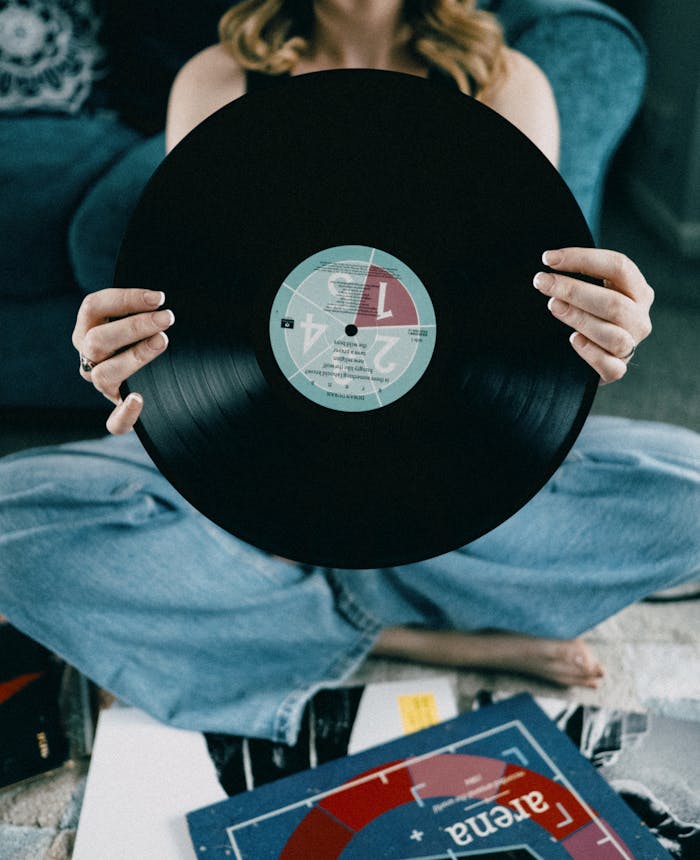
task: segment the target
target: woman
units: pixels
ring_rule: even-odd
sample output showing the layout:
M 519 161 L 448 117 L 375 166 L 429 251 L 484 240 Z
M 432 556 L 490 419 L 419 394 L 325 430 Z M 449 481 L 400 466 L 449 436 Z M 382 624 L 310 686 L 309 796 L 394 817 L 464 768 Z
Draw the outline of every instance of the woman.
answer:
M 116 405 L 107 422 L 112 438 L 15 455 L 0 466 L 0 487 L 5 500 L 0 517 L 0 608 L 19 627 L 57 651 L 116 695 L 180 726 L 294 741 L 303 704 L 319 687 L 339 682 L 371 652 L 462 667 L 494 667 L 536 674 L 560 684 L 596 687 L 604 671 L 578 634 L 644 594 L 697 576 L 699 551 L 693 520 L 698 509 L 700 450 L 698 436 L 675 427 L 591 418 L 567 460 L 547 486 L 508 522 L 463 549 L 413 566 L 360 572 L 305 569 L 253 549 L 213 526 L 189 507 L 151 465 L 131 431 L 144 402 L 136 392 L 121 402 L 119 384 L 166 349 L 173 316 L 162 293 L 128 289 L 100 291 L 84 299 L 72 339 L 81 357 L 81 375 Z M 558 152 L 557 110 L 545 75 L 526 57 L 505 47 L 496 19 L 458 0 L 319 0 L 307 3 L 249 0 L 234 7 L 220 22 L 221 43 L 198 54 L 180 72 L 171 91 L 166 132 L 168 149 L 216 109 L 243 94 L 259 73 L 296 75 L 335 68 L 379 68 L 416 75 L 448 74 L 459 87 L 514 122 L 556 165 Z M 534 287 L 550 297 L 549 311 L 572 329 L 571 346 L 607 383 L 622 378 L 636 346 L 649 335 L 653 292 L 633 262 L 614 251 L 580 248 L 546 249 L 542 260 L 559 274 L 537 274 Z M 659 513 L 672 499 L 676 512 L 672 522 L 660 522 Z M 604 288 L 564 274 L 576 271 L 603 280 Z

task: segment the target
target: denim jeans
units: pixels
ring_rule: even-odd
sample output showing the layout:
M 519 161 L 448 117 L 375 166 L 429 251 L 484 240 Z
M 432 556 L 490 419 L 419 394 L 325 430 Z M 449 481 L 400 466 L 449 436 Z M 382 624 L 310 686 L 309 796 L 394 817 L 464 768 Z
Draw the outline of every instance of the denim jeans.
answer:
M 16 626 L 57 653 L 116 696 L 175 726 L 293 741 L 305 702 L 319 688 L 340 683 L 365 659 L 382 627 L 403 624 L 469 630 L 497 628 L 555 637 L 574 637 L 644 595 L 700 576 L 700 436 L 680 427 L 592 416 L 562 466 L 542 490 L 519 512 L 487 535 L 458 550 L 421 563 L 380 570 L 353 571 L 306 568 L 271 557 L 224 532 L 194 510 L 156 470 L 134 434 L 20 452 L 0 460 L 0 610 Z

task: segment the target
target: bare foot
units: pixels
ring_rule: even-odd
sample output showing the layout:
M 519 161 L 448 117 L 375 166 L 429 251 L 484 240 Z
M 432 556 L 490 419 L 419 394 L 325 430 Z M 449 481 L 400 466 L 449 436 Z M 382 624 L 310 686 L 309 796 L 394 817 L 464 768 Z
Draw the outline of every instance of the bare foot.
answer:
M 604 671 L 586 643 L 580 639 L 564 640 L 504 632 L 489 632 L 467 633 L 456 631 L 436 631 L 419 628 L 395 627 L 382 630 L 373 653 L 379 656 L 391 656 L 435 664 L 470 669 L 486 669 L 511 671 L 541 678 L 563 686 L 580 686 L 597 688 Z

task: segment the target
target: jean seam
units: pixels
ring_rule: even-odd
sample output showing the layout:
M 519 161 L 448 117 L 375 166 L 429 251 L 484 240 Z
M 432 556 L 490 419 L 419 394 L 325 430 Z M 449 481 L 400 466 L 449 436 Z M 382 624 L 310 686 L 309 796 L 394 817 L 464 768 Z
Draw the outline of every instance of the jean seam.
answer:
M 311 697 L 322 688 L 339 686 L 366 658 L 373 646 L 381 627 L 378 623 L 376 628 L 366 628 L 349 648 L 345 649 L 324 672 L 320 673 L 324 678 L 307 686 L 300 687 L 288 694 L 276 710 L 273 719 L 273 736 L 276 741 L 292 745 L 296 742 L 304 708 Z
M 350 624 L 360 630 L 379 628 L 383 626 L 379 618 L 358 602 L 354 595 L 348 591 L 340 578 L 336 576 L 334 570 L 328 568 L 325 572 L 326 578 L 333 592 L 337 610 Z
M 303 710 L 309 699 L 319 690 L 328 686 L 337 686 L 363 662 L 373 647 L 377 637 L 383 626 L 382 622 L 358 603 L 356 599 L 347 591 L 331 570 L 325 570 L 325 576 L 333 592 L 336 610 L 343 619 L 360 633 L 359 637 L 332 662 L 322 674 L 324 679 L 296 689 L 286 696 L 276 711 L 273 721 L 273 733 L 277 740 L 292 745 L 296 740 Z

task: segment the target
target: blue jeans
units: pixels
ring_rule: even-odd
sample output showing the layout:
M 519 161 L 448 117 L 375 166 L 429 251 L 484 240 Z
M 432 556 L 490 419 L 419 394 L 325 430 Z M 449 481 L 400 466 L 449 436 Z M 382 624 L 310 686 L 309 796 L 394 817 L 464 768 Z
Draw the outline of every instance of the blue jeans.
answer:
M 21 452 L 0 460 L 0 610 L 20 629 L 58 653 L 99 684 L 164 721 L 182 727 L 294 741 L 305 701 L 319 688 L 340 683 L 365 659 L 382 627 L 403 624 L 468 630 L 499 628 L 546 636 L 573 637 L 650 592 L 700 577 L 700 436 L 678 427 L 593 416 L 562 466 L 533 500 L 501 526 L 463 548 L 425 562 L 391 569 L 360 571 L 308 569 L 270 557 L 216 527 L 189 506 L 153 466 L 134 434 Z

